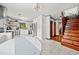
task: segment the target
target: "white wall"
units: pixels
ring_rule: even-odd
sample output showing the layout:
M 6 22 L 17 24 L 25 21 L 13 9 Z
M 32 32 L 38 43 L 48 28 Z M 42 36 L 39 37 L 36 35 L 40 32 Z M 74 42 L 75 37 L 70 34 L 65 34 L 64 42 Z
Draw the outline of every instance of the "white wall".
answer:
M 37 36 L 38 38 L 42 39 L 42 16 L 40 15 L 37 20 Z
M 61 20 L 56 20 L 56 35 L 59 35 L 59 27 L 61 27 L 61 25 L 59 25 L 59 22 L 61 22 Z
M 79 7 L 73 7 L 75 8 L 68 9 L 64 11 L 64 16 L 71 16 L 75 14 L 78 15 L 79 9 Z
M 59 30 L 58 21 L 56 21 L 56 35 L 59 35 Z
M 50 36 L 50 16 L 44 16 L 43 14 L 42 25 L 42 30 L 43 38 L 48 38 L 49 40 Z
M 34 22 L 36 23 L 37 21 L 37 37 L 41 39 L 46 38 L 50 38 L 50 16 L 40 15 L 39 18 L 38 16 Z

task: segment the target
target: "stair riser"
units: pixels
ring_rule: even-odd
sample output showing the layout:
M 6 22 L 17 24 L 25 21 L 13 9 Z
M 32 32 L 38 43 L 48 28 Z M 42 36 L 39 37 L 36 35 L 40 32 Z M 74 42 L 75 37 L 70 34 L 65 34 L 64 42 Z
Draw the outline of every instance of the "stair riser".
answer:
M 65 30 L 64 34 L 65 33 L 75 33 L 75 34 L 79 33 L 79 30 Z
M 71 20 L 67 20 L 67 22 L 75 22 L 79 21 L 79 19 L 69 19 Z
M 66 46 L 74 49 L 79 51 L 79 19 L 73 18 L 74 19 L 67 20 L 66 27 L 65 25 L 65 29 L 64 32 L 65 30 L 62 40 L 62 44 Z
M 79 34 L 68 33 L 64 33 L 64 35 L 66 35 L 74 37 L 79 37 Z
M 72 44 L 67 44 L 69 43 L 62 42 L 61 44 L 65 46 L 73 49 L 79 51 L 79 47 Z
M 79 39 L 76 39 L 67 37 L 63 37 L 63 38 L 67 38 L 66 39 L 75 41 L 79 42 Z
M 66 24 L 66 26 L 71 27 L 69 26 L 74 27 L 72 26 L 76 27 L 79 27 L 79 24 Z
M 79 30 L 79 28 L 67 28 L 64 30 Z

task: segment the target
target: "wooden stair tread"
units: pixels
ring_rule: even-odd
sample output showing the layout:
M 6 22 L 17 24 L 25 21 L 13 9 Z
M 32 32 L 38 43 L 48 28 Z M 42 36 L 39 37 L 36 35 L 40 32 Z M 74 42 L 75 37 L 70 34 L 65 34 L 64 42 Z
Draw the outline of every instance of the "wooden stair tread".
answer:
M 79 24 L 79 22 L 68 22 L 65 24 Z
M 75 33 L 75 34 L 79 33 L 79 30 L 65 30 L 65 33 Z
M 69 19 L 71 20 L 67 20 L 67 22 L 79 22 L 79 19 Z
M 79 43 L 79 38 L 71 37 L 65 36 L 62 38 L 70 39 L 68 40 L 78 41 Z
M 71 27 L 76 27 L 74 26 L 79 27 L 79 24 L 72 24 L 74 25 L 70 24 L 66 24 L 66 26 Z
M 79 24 L 79 22 L 68 22 L 65 24 Z
M 78 46 L 79 48 L 79 42 L 75 41 L 72 41 L 72 44 Z
M 65 46 L 76 50 L 79 51 L 79 47 L 72 44 L 67 43 L 63 42 L 61 44 Z
M 71 26 L 66 26 L 66 28 L 79 28 L 78 24 L 77 26 L 72 25 L 74 26 L 69 25 Z
M 62 41 L 63 42 L 67 43 L 72 44 L 72 41 L 66 38 L 63 38 Z
M 79 17 L 77 18 L 78 17 L 74 18 L 69 18 L 71 19 L 67 20 L 66 25 L 64 29 L 65 29 L 64 32 L 64 34 L 62 40 L 61 39 L 62 45 L 64 45 L 68 47 L 72 48 L 79 51 Z
M 79 46 L 79 42 L 71 40 L 64 38 L 63 38 L 62 42 L 63 42 L 75 45 L 75 46 Z
M 79 37 L 79 34 L 74 34 L 73 32 L 71 33 L 64 33 L 64 35 L 74 36 L 75 37 Z
M 62 37 L 67 38 L 79 40 L 79 37 L 72 36 L 68 35 L 65 35 Z
M 69 29 L 73 30 L 74 29 L 79 29 L 79 27 L 77 27 L 75 26 L 74 28 L 69 26 L 70 27 L 66 27 L 65 29 Z
M 72 21 L 66 23 L 79 23 L 79 19 L 78 21 Z
M 79 29 L 73 28 L 74 29 L 70 28 L 65 28 L 65 30 L 79 30 Z
M 79 30 L 79 28 L 67 28 L 64 30 Z

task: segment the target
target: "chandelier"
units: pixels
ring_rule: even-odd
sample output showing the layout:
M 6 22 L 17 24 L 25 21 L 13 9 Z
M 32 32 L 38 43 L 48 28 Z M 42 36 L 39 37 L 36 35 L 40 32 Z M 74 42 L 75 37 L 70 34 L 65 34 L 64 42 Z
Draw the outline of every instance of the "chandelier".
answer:
M 33 3 L 33 8 L 35 11 L 39 11 L 41 8 L 41 4 L 39 3 L 35 3 L 34 5 Z

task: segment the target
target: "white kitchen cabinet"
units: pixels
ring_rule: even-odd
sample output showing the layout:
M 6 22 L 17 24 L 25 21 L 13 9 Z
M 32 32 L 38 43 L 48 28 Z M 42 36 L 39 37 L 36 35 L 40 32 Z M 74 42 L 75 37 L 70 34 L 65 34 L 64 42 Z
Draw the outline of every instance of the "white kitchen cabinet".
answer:
M 7 40 L 12 39 L 12 32 L 7 32 L 9 33 L 0 33 L 0 43 L 7 41 Z

